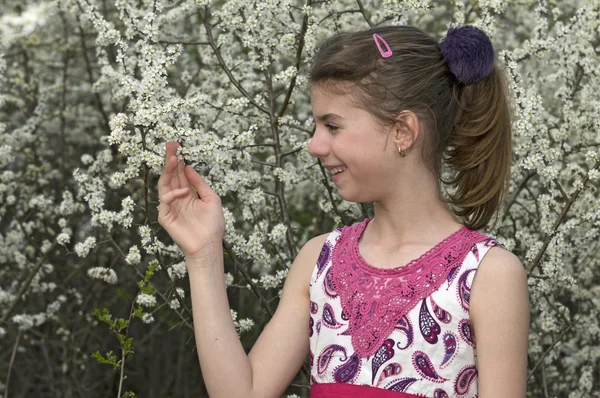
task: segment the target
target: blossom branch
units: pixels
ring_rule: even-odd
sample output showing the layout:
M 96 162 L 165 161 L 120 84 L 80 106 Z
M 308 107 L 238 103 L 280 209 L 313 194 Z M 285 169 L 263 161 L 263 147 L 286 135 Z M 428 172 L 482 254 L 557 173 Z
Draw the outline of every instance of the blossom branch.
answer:
M 574 320 L 574 321 L 570 323 L 567 327 L 555 340 L 550 346 L 542 355 L 540 359 L 538 361 L 534 366 L 529 374 L 528 379 L 527 378 L 528 382 L 534 374 L 537 369 L 542 363 L 544 359 L 555 346 L 579 320 L 579 317 Z
M 373 28 L 374 26 L 363 5 L 361 0 L 356 0 L 357 3 L 360 11 L 363 16 L 365 20 L 368 24 L 370 28 Z
M 179 311 L 175 311 L 191 330 L 193 330 L 193 325 L 189 324 L 189 320 L 193 319 L 191 313 L 187 307 L 183 305 L 183 301 L 177 292 L 171 279 L 168 275 L 168 272 L 165 271 L 167 279 L 174 294 L 180 303 L 188 318 L 186 320 Z M 125 262 L 127 263 L 126 256 L 112 236 L 108 234 L 110 241 L 117 250 Z M 166 304 L 170 303 L 168 300 L 150 281 L 146 282 L 154 289 Z M 145 276 L 138 268 L 131 264 L 131 266 L 141 279 L 145 279 Z M 156 258 L 163 271 L 166 270 L 157 252 Z
M 227 75 L 230 81 L 254 106 L 265 114 L 269 114 L 269 110 L 257 103 L 243 87 L 235 78 L 223 59 L 220 52 L 218 47 L 215 42 L 212 35 L 212 27 L 208 20 L 206 12 L 203 19 L 203 23 L 207 36 L 209 45 L 210 45 L 220 65 L 223 70 Z
M 548 247 L 551 238 L 557 230 L 559 225 L 561 224 L 563 220 L 566 216 L 570 208 L 575 201 L 586 186 L 589 180 L 589 172 L 588 174 L 582 183 L 582 186 L 574 192 L 565 205 L 559 216 L 556 220 L 552 228 L 551 233 L 544 234 L 544 240 L 542 246 L 539 251 L 532 263 L 531 269 L 529 270 L 528 275 L 531 275 L 540 263 L 543 255 Z M 598 160 L 592 169 L 594 170 L 600 168 L 600 160 Z
M 305 42 L 305 36 L 308 26 L 308 14 L 305 14 L 303 18 L 301 29 L 299 35 L 299 42 L 296 53 L 296 60 L 295 64 L 296 72 L 290 81 L 286 95 L 281 108 L 278 114 L 277 119 L 279 119 L 283 117 L 286 111 L 290 99 L 296 83 L 298 72 L 300 67 L 301 57 Z M 307 0 L 305 6 L 306 7 L 310 7 L 312 3 L 312 0 Z
M 22 295 L 23 295 L 42 266 L 45 262 L 49 253 L 55 248 L 58 242 L 55 239 L 54 242 L 49 250 L 45 253 L 42 256 L 31 270 L 26 280 L 21 286 L 8 310 L 4 314 L 0 320 L 0 324 L 4 324 L 8 319 L 15 309 L 17 305 L 21 300 Z

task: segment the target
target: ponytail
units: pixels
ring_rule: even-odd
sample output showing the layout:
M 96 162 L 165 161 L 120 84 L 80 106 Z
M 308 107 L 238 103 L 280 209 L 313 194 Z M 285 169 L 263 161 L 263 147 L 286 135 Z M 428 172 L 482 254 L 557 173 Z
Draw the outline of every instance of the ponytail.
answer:
M 454 87 L 454 96 L 460 105 L 456 123 L 451 131 L 445 156 L 445 161 L 455 172 L 453 178 L 447 179 L 440 178 L 443 183 L 456 185 L 455 193 L 448 194 L 449 198 L 446 202 L 453 207 L 453 212 L 463 218 L 463 223 L 473 229 L 480 229 L 486 226 L 495 214 L 494 227 L 498 220 L 498 208 L 504 202 L 510 178 L 511 155 L 512 151 L 510 113 L 506 82 L 503 72 L 495 64 L 490 75 L 476 83 L 463 85 L 457 83 Z

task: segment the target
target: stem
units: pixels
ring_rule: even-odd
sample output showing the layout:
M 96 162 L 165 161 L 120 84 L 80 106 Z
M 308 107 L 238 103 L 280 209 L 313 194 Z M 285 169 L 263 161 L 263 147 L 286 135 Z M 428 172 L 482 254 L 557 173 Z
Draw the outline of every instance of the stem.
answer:
M 8 398 L 9 384 L 11 373 L 15 359 L 19 341 L 20 339 L 21 334 L 21 330 L 19 330 L 17 336 L 13 349 L 10 360 L 9 367 L 6 379 L 5 388 L 4 398 Z
M 589 180 L 589 172 L 588 174 L 582 183 L 582 186 L 576 191 L 573 194 L 565 205 L 563 209 L 554 224 L 551 233 L 545 233 L 544 240 L 543 244 L 535 258 L 532 264 L 532 266 L 527 275 L 531 275 L 535 269 L 541 262 L 542 257 L 546 250 L 550 242 L 551 237 L 554 235 L 561 223 L 563 221 L 572 205 L 586 186 Z M 600 160 L 598 160 L 591 170 L 596 169 L 600 166 Z

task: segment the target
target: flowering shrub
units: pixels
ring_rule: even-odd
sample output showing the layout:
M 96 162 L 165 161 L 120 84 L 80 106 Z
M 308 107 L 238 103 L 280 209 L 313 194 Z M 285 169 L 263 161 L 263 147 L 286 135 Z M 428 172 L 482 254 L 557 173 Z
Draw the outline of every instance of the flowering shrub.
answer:
M 589 397 L 600 390 L 600 274 L 598 250 L 600 219 L 600 123 L 597 115 L 600 108 L 600 7 L 596 1 L 537 2 L 490 0 L 450 0 L 446 2 L 383 0 L 302 1 L 298 0 L 183 0 L 176 2 L 153 0 L 104 2 L 96 0 L 8 0 L 0 4 L 0 342 L 1 351 L 0 392 L 13 396 L 180 396 L 204 391 L 193 343 L 191 311 L 183 255 L 157 223 L 157 180 L 163 166 L 165 141 L 177 140 L 184 146 L 178 155 L 198 170 L 223 200 L 226 228 L 224 240 L 226 277 L 234 324 L 246 349 L 250 347 L 272 314 L 288 269 L 300 248 L 310 237 L 373 215 L 369 206 L 345 202 L 338 196 L 322 165 L 308 155 L 306 147 L 313 130 L 305 71 L 318 42 L 336 31 L 392 24 L 414 24 L 441 38 L 449 26 L 472 23 L 490 33 L 508 76 L 514 110 L 514 151 L 510 193 L 498 226 L 489 232 L 520 257 L 528 272 L 532 311 L 529 359 L 529 389 L 531 396 Z M 304 368 L 287 393 L 307 397 L 308 377 Z

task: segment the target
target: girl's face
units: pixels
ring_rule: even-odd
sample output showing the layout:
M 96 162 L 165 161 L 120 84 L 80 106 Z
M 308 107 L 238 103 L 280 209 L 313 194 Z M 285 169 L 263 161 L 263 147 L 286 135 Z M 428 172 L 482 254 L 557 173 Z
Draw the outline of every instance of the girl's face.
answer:
M 317 84 L 310 88 L 313 115 L 316 123 L 316 130 L 308 145 L 308 151 L 311 156 L 319 158 L 328 169 L 338 166 L 347 169 L 332 179 L 343 199 L 353 202 L 367 202 L 382 199 L 382 195 L 390 192 L 399 180 L 397 165 L 398 153 L 391 136 L 386 144 L 386 136 L 391 130 L 385 130 L 368 112 L 353 105 L 349 95 L 339 95 L 327 90 L 327 86 Z

